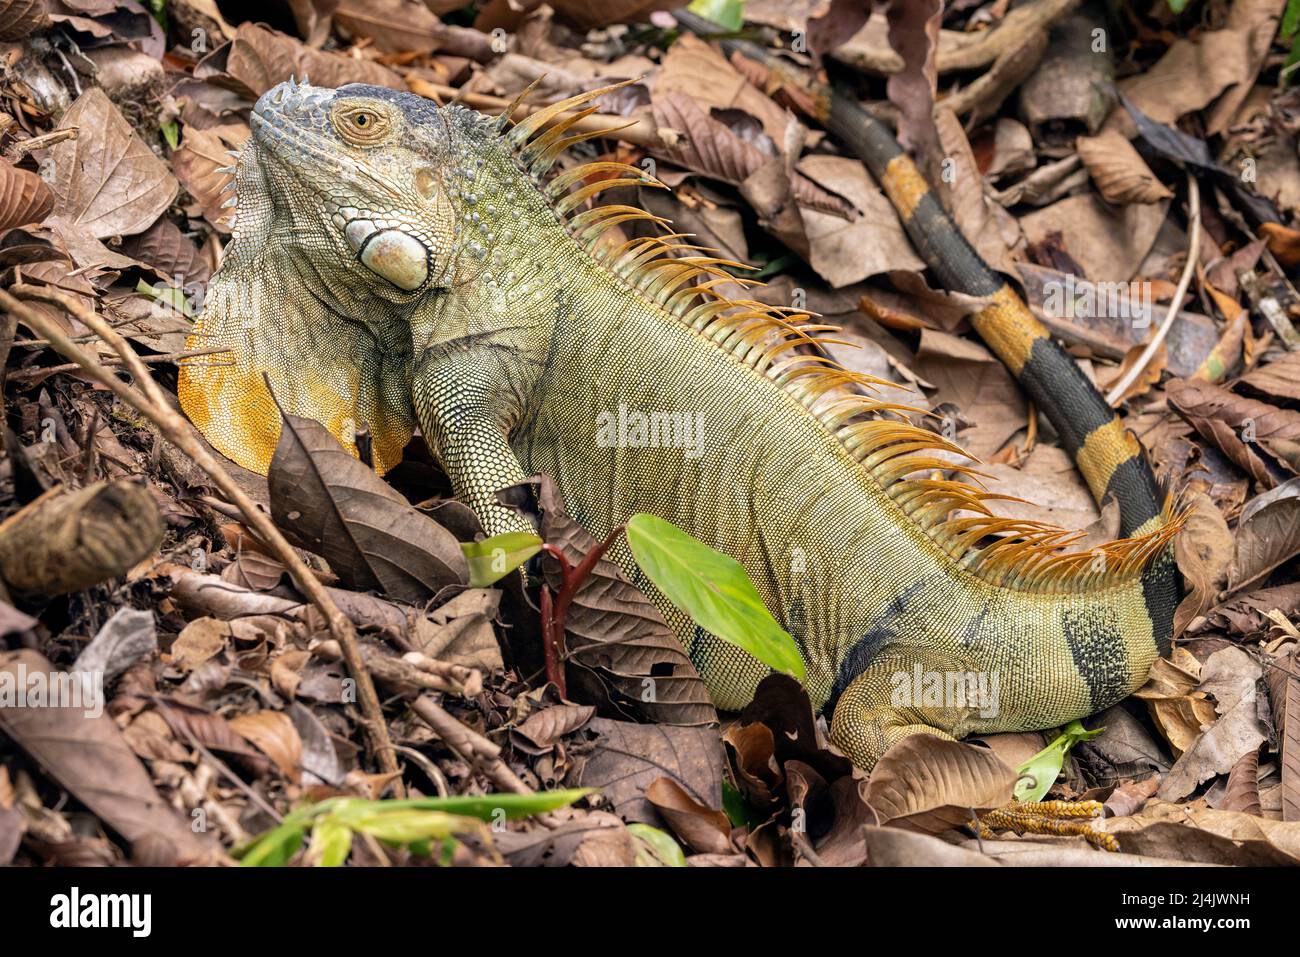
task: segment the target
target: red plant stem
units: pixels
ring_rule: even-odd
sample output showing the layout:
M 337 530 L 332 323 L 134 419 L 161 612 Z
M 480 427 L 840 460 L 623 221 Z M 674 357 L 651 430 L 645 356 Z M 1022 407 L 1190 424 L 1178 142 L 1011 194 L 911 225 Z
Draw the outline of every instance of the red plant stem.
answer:
M 575 568 L 559 547 L 548 543 L 541 546 L 545 552 L 555 558 L 560 567 L 561 586 L 553 603 L 549 587 L 543 582 L 541 592 L 541 607 L 546 673 L 548 681 L 555 683 L 562 696 L 566 693 L 563 668 L 565 625 L 567 614 L 576 593 L 590 575 L 601 558 L 623 530 L 623 526 L 617 526 L 603 543 L 596 545 Z
M 555 684 L 563 698 L 565 692 L 564 670 L 560 660 L 560 647 L 555 639 L 552 597 L 549 586 L 543 582 L 541 586 L 540 598 L 544 654 L 545 672 L 548 682 Z

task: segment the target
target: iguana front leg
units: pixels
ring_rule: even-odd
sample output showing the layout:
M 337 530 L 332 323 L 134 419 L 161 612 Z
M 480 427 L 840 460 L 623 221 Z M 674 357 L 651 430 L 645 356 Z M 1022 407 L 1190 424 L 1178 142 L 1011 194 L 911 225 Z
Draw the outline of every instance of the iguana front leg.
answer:
M 429 351 L 417 369 L 413 383 L 414 402 L 419 425 L 430 448 L 450 478 L 455 496 L 474 510 L 489 537 L 513 531 L 535 531 L 533 525 L 519 513 L 498 504 L 496 492 L 527 478 L 505 436 L 509 420 L 498 379 L 500 367 L 469 352 L 444 348 Z

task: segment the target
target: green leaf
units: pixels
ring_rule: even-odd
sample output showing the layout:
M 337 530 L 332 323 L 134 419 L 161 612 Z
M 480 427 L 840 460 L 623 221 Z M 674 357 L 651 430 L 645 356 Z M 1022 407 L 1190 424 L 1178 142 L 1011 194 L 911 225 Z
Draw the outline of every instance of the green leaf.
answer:
M 516 531 L 493 536 L 477 542 L 461 543 L 461 548 L 469 564 L 471 587 L 486 587 L 496 582 L 537 554 L 542 548 L 542 541 L 537 535 L 527 532 Z
M 170 120 L 161 124 L 160 128 L 168 145 L 169 149 L 175 151 L 179 146 L 179 124 L 174 120 Z
M 448 813 L 473 817 L 490 822 L 502 817 L 508 820 L 515 820 L 565 807 L 594 791 L 590 787 L 539 792 L 531 794 L 494 794 L 474 796 L 413 798 L 368 803 L 385 805 L 389 807 L 444 811 Z
M 194 311 L 184 290 L 161 283 L 153 285 L 141 278 L 137 283 L 136 292 L 149 297 L 190 318 L 194 318 Z
M 695 0 L 686 8 L 692 13 L 716 24 L 731 32 L 740 32 L 744 22 L 744 0 Z
M 330 815 L 320 818 L 313 829 L 311 840 L 307 853 L 308 859 L 323 867 L 340 867 L 346 860 L 350 852 L 352 841 L 352 830 L 335 816 Z
M 301 846 L 309 821 L 307 817 L 299 818 L 291 815 L 280 825 L 256 839 L 244 849 L 235 853 L 242 866 L 255 867 L 278 867 L 285 866 Z
M 637 513 L 626 524 L 627 541 L 642 571 L 676 607 L 687 613 L 699 626 L 748 652 L 760 661 L 803 680 L 806 670 L 795 641 L 769 614 L 744 568 L 732 558 L 713 549 L 668 522 L 647 513 Z
M 687 866 L 684 853 L 680 846 L 672 837 L 660 829 L 641 823 L 627 824 L 627 829 L 632 835 L 637 846 L 635 862 L 637 866 L 660 866 L 683 867 Z
M 1061 772 L 1066 755 L 1075 744 L 1095 737 L 1105 731 L 1104 727 L 1089 732 L 1080 721 L 1076 720 L 1067 725 L 1059 736 L 1050 743 L 1044 749 L 1017 768 L 1018 780 L 1013 793 L 1015 800 L 1023 802 L 1038 802 L 1047 793 Z
M 1291 38 L 1300 26 L 1300 0 L 1288 0 L 1281 23 L 1279 34 L 1283 40 Z
M 412 808 L 395 808 L 387 805 L 392 802 L 357 801 L 343 801 L 330 816 L 339 826 L 349 830 L 370 835 L 382 841 L 398 844 L 444 839 L 455 833 L 484 832 L 487 826 L 479 818 L 453 814 L 443 811 Z
M 1172 12 L 1176 14 L 1180 14 L 1184 11 L 1190 0 L 1168 0 L 1168 5 Z

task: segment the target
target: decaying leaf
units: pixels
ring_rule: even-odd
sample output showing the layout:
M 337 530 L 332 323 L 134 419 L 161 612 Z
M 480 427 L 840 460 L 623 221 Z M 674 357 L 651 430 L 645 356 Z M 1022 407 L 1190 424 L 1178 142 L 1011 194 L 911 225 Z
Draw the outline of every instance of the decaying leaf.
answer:
M 445 587 L 468 582 L 468 566 L 456 539 L 447 530 L 408 504 L 402 496 L 343 448 L 324 426 L 314 420 L 285 413 L 280 438 L 268 475 L 272 515 L 281 529 L 295 538 L 302 547 L 318 552 L 344 581 L 356 589 L 379 589 L 395 599 L 416 602 L 429 598 Z
M 1153 173 L 1127 138 L 1116 129 L 1107 129 L 1092 137 L 1079 137 L 1076 141 L 1076 148 L 1099 191 L 1107 201 L 1119 205 L 1134 203 L 1148 204 L 1171 198 L 1173 194 Z
M 1229 590 L 1235 591 L 1257 583 L 1273 570 L 1300 552 L 1300 477 L 1288 481 L 1253 499 L 1242 513 L 1238 522 L 1234 559 L 1229 578 Z
M 873 769 L 864 794 L 865 800 L 879 815 L 880 823 L 924 833 L 938 833 L 970 822 L 971 814 L 998 808 L 1011 801 L 1017 774 L 989 750 L 920 733 L 904 738 L 885 753 Z
M 94 86 L 81 95 L 63 116 L 60 129 L 76 128 L 85 134 L 62 141 L 49 149 L 53 172 L 51 184 L 55 199 L 50 219 L 76 231 L 98 238 L 139 233 L 148 228 L 176 197 L 179 185 L 169 169 L 133 130 L 128 122 L 100 88 Z
M 54 204 L 54 195 L 38 174 L 14 166 L 6 161 L 0 161 L 0 230 L 22 225 L 42 222 L 52 209 Z
M 217 851 L 209 835 L 192 831 L 188 822 L 173 811 L 156 789 L 143 765 L 127 746 L 115 722 L 103 710 L 103 699 L 96 702 L 88 698 L 76 706 L 49 707 L 36 704 L 0 708 L 0 731 L 40 762 L 41 767 L 94 813 L 132 844 L 154 834 L 166 837 L 176 858 L 201 862 Z M 49 661 L 35 651 L 25 650 L 0 655 L 0 669 L 10 687 L 19 687 L 19 675 L 46 675 L 45 681 L 58 687 L 62 679 Z

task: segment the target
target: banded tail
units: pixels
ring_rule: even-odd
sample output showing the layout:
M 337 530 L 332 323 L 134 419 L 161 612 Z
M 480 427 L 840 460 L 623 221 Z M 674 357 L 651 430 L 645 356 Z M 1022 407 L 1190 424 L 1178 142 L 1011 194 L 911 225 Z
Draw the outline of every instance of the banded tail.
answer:
M 1056 430 L 1099 505 L 1110 496 L 1120 508 L 1120 535 L 1125 538 L 1148 535 L 1175 520 L 1168 495 L 1161 489 L 1139 443 L 1061 345 L 1057 343 L 1008 282 L 979 256 L 944 208 L 919 169 L 886 126 L 836 89 L 817 86 L 760 47 L 741 40 L 721 39 L 724 50 L 758 61 L 783 83 L 805 94 L 815 118 L 854 150 L 880 184 L 899 215 L 917 251 L 945 289 L 987 300 L 989 304 L 971 318 L 974 330 L 1007 367 Z M 1142 574 L 1144 594 L 1162 655 L 1168 651 L 1180 589 L 1176 569 L 1167 549 Z M 706 37 L 718 31 L 709 21 L 679 10 L 673 14 L 687 29 Z

